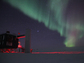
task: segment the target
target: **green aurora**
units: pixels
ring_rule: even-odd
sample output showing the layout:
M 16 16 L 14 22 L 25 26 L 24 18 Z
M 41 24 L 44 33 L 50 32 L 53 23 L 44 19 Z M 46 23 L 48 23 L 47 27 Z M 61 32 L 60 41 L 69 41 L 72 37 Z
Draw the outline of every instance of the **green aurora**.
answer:
M 46 27 L 50 29 L 50 30 L 57 31 L 61 34 L 60 35 L 65 37 L 66 38 L 64 42 L 65 46 L 68 47 L 74 47 L 76 46 L 76 42 L 81 38 L 83 37 L 83 32 L 81 31 L 84 31 L 83 27 L 84 27 L 78 20 L 81 19 L 76 15 L 78 15 L 80 14 L 75 12 L 74 14 L 71 10 L 70 12 L 72 13 L 68 13 L 70 14 L 66 16 L 66 12 L 69 1 L 70 0 L 2 0 L 8 3 L 14 7 L 18 9 L 24 13 L 26 15 L 36 20 L 38 20 L 38 22 L 40 22 L 44 23 Z M 79 18 L 79 19 L 75 19 L 78 18 Z

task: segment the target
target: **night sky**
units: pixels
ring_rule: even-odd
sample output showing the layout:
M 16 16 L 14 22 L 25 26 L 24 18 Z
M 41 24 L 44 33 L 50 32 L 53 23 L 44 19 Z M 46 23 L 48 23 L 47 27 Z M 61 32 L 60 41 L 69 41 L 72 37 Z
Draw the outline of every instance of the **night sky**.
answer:
M 39 23 L 39 22 L 23 14 L 23 13 L 16 9 L 12 7 L 8 4 L 4 2 L 0 2 L 0 34 L 7 32 L 5 31 L 10 31 L 10 33 L 14 34 L 18 34 L 18 32 L 21 34 L 25 34 L 25 32 L 27 28 L 31 29 L 31 48 L 35 49 L 42 48 L 48 48 L 55 47 L 53 48 L 60 47 L 65 47 L 63 43 L 64 39 L 64 37 L 61 37 L 59 33 L 56 31 L 49 30 L 48 27 L 47 29 L 43 23 Z M 24 47 L 25 41 L 24 37 L 23 39 L 22 37 L 20 40 L 22 46 Z
M 31 29 L 31 48 L 34 49 L 39 50 L 40 48 L 40 51 L 45 51 L 41 49 L 50 49 L 49 52 L 54 50 L 55 51 L 57 51 L 58 48 L 58 51 L 70 51 L 70 50 L 71 49 L 71 51 L 80 51 L 84 51 L 84 50 L 83 46 L 81 50 L 81 48 L 78 47 L 68 49 L 65 45 L 64 42 L 66 39 L 67 38 L 69 40 L 70 38 L 73 39 L 72 37 L 76 36 L 75 37 L 75 39 L 73 40 L 70 41 L 72 41 L 71 44 L 74 41 L 77 43 L 75 44 L 79 46 L 83 45 L 84 47 L 84 30 L 81 28 L 84 28 L 84 26 L 77 28 L 79 30 L 73 29 L 72 28 L 70 34 L 69 34 L 66 36 L 68 37 L 64 37 L 66 34 L 64 33 L 68 32 L 64 30 L 66 30 L 67 29 L 63 29 L 65 32 L 63 32 L 63 37 L 60 32 L 57 30 L 52 30 L 52 28 L 50 29 L 47 25 L 46 26 L 44 22 L 39 22 L 39 19 L 35 20 L 34 17 L 29 16 L 25 14 L 23 14 L 25 13 L 19 10 L 20 9 L 15 8 L 8 3 L 4 2 L 0 0 L 0 34 L 7 32 L 5 31 L 10 31 L 11 34 L 16 34 L 17 36 L 19 32 L 21 35 L 25 34 L 26 29 Z M 0 53 L 1 54 L 0 57 L 0 63 L 24 63 L 22 62 L 27 63 L 84 63 L 84 54 L 69 54 L 71 55 L 67 54 L 33 54 L 29 53 L 23 54 L 25 53 L 21 54 L 14 53 L 14 54 L 9 53 L 11 54 L 6 53 L 4 54 Z M 64 16 L 64 17 L 68 17 L 68 19 L 66 18 L 68 21 L 70 25 L 70 27 L 74 25 L 76 25 L 72 23 L 76 23 L 76 22 L 82 25 L 84 24 L 84 0 L 69 0 L 67 7 L 65 12 L 66 12 Z M 22 46 L 25 47 L 25 38 L 21 38 L 20 41 Z M 60 6 L 58 7 L 57 5 L 58 9 L 57 12 L 59 12 L 58 15 L 56 16 L 60 16 L 59 13 L 60 15 L 59 9 L 61 9 L 61 7 Z M 54 3 L 53 1 L 68 1 L 68 0 L 49 0 L 50 1 L 52 1 Z M 42 4 L 46 2 L 44 1 L 48 1 L 46 0 L 40 0 L 39 1 L 42 1 L 42 3 L 40 2 L 39 5 L 40 3 Z M 60 23 L 60 25 L 64 23 L 66 24 L 68 22 L 66 21 L 62 21 L 63 23 Z M 81 34 L 82 38 L 80 39 L 78 39 Z M 56 26 L 54 25 L 58 23 L 56 22 L 57 23 L 53 23 L 53 26 Z M 31 0 L 29 1 L 38 1 L 38 0 Z M 41 17 L 45 17 L 48 15 L 44 15 Z M 52 15 L 50 15 L 51 20 L 52 20 Z M 59 26 L 57 27 L 60 31 L 61 29 L 59 29 Z M 16 0 L 19 1 L 24 1 L 22 0 Z M 64 48 L 67 50 L 62 50 Z M 58 5 L 61 5 L 61 4 L 58 3 Z M 55 9 L 53 8 L 53 10 L 57 10 Z M 78 48 L 80 49 L 78 50 L 77 50 Z M 48 6 L 47 3 L 46 5 Z M 51 12 L 52 13 L 55 11 Z M 46 13 L 41 13 L 44 14 Z M 11 1 L 13 0 L 9 0 Z M 26 1 L 28 0 L 24 0 Z M 54 20 L 53 22 L 55 22 Z M 51 23 L 48 23 L 50 24 L 51 24 Z M 46 7 L 45 8 L 46 10 Z M 79 18 L 80 17 L 82 18 Z M 50 22 L 52 21 L 49 21 Z M 75 40 L 76 38 L 76 41 Z M 60 48 L 62 49 L 59 49 Z
M 45 26 L 45 24 L 41 22 L 38 22 L 38 20 L 36 20 L 24 14 L 24 13 L 17 9 L 13 7 L 9 4 L 5 2 L 2 2 L 1 0 L 0 5 L 0 34 L 7 32 L 5 31 L 10 31 L 10 33 L 18 35 L 18 31 L 20 34 L 25 34 L 26 29 L 29 29 L 27 28 L 31 29 L 31 47 L 32 49 L 47 48 L 56 48 L 60 47 L 61 48 L 65 47 L 64 43 L 65 37 L 61 36 L 59 32 L 55 30 L 52 30 Z M 21 44 L 24 48 L 25 43 L 25 39 L 23 37 L 22 39 L 20 39 Z M 71 2 L 76 2 L 74 3 L 72 3 L 72 7 L 71 5 L 70 3 L 69 6 L 74 8 L 73 6 L 76 6 L 77 5 L 76 0 Z M 68 14 L 69 14 L 67 11 L 69 10 L 70 13 L 70 8 L 65 12 Z

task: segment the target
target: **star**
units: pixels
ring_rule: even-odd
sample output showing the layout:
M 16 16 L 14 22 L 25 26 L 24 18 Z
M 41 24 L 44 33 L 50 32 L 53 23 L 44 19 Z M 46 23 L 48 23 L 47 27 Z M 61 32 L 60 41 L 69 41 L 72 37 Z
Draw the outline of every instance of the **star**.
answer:
M 39 30 L 36 31 L 39 32 Z

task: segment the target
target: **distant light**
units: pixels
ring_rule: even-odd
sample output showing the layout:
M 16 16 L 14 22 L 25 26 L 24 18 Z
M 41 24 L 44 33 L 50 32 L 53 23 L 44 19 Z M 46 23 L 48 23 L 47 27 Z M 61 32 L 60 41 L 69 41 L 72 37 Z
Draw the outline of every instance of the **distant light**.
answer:
M 39 32 L 39 30 L 36 31 Z
M 20 45 L 18 45 L 18 48 L 22 48 L 22 46 Z
M 69 52 L 65 51 L 67 52 L 32 52 L 32 54 L 82 54 L 83 53 L 84 55 L 84 51 L 82 52 L 83 51 L 79 52 L 73 51 Z
M 32 50 L 34 49 L 30 49 L 31 54 L 32 52 Z
M 18 34 L 20 34 L 19 32 Z
M 17 43 L 19 43 L 18 48 L 22 48 L 21 43 L 20 45 L 20 41 Z

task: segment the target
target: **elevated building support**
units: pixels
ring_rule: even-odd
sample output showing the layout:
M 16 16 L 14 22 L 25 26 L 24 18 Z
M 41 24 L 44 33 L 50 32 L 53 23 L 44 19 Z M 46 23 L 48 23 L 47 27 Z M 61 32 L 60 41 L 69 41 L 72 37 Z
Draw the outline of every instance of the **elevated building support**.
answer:
M 31 30 L 30 29 L 26 29 L 25 38 L 25 53 L 30 53 L 31 45 Z

